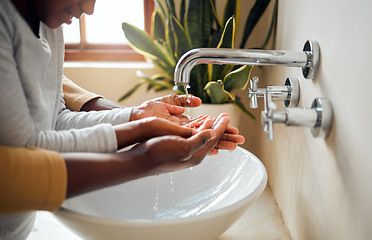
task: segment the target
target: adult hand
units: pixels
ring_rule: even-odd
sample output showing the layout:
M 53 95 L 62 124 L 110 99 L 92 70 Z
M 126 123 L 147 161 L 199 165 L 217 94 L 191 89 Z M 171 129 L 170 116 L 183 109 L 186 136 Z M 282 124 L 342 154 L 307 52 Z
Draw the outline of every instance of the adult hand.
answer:
M 153 138 L 145 142 L 139 144 L 130 150 L 133 154 L 137 155 L 138 153 L 137 159 L 141 162 L 141 166 L 148 169 L 150 171 L 150 175 L 164 173 L 184 169 L 199 164 L 204 158 L 206 154 L 199 154 L 200 151 L 207 146 L 209 142 L 216 138 L 216 132 L 212 130 L 206 130 L 197 133 L 189 138 L 183 138 L 179 136 L 171 135 Z
M 227 126 L 219 141 L 216 145 L 214 149 L 208 154 L 213 155 L 214 155 L 218 153 L 218 149 L 232 150 L 236 149 L 237 144 L 242 144 L 246 141 L 245 140 L 244 136 L 240 135 L 239 134 L 239 130 L 235 127 L 228 125 L 230 126 Z M 193 119 L 187 124 L 184 126 L 187 127 L 197 129 L 197 131 L 200 131 L 211 128 L 214 128 L 219 120 L 223 117 L 225 117 L 229 115 L 226 113 L 221 113 L 217 118 L 213 119 L 211 117 L 207 116 L 200 116 L 197 118 Z
M 133 108 L 130 120 L 137 120 L 142 119 L 148 117 L 154 116 L 166 119 L 171 121 L 177 124 L 184 124 L 189 121 L 188 117 L 182 115 L 185 111 L 184 107 L 195 107 L 200 106 L 201 102 L 200 98 L 193 96 L 180 95 L 176 95 L 172 94 L 173 95 L 169 95 L 144 102 L 144 103 L 138 106 Z

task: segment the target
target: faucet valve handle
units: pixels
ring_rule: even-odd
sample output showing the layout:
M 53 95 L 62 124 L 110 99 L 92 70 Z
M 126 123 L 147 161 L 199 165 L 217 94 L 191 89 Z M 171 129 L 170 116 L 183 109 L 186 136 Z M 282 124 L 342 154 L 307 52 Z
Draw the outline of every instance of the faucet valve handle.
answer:
M 257 97 L 263 97 L 266 93 L 270 94 L 272 101 L 283 101 L 286 108 L 287 107 L 297 107 L 299 102 L 300 94 L 300 87 L 299 82 L 297 78 L 286 78 L 285 85 L 273 86 L 267 86 L 264 88 L 258 88 L 258 83 L 259 79 L 255 76 L 250 79 L 250 87 L 248 90 L 248 95 L 250 98 L 250 108 L 257 108 L 258 106 Z
M 248 91 L 250 99 L 250 107 L 254 109 L 258 108 L 257 95 L 258 84 L 259 78 L 256 76 L 255 76 L 250 79 L 250 87 Z
M 271 94 L 268 90 L 264 95 L 265 109 L 262 113 L 262 119 L 263 129 L 267 135 L 267 141 L 274 141 L 273 127 L 273 123 L 283 123 L 288 126 L 296 126 L 307 127 L 311 128 L 311 132 L 314 137 L 324 138 L 328 137 L 330 133 L 332 128 L 333 114 L 332 105 L 329 99 L 323 98 L 316 98 L 313 103 L 311 108 L 301 108 L 291 107 L 287 108 L 283 111 L 275 111 L 276 106 L 272 103 Z
M 272 102 L 272 98 L 270 93 L 267 89 L 264 95 L 264 107 L 265 107 L 264 111 L 262 111 L 262 118 L 263 129 L 266 133 L 267 137 L 267 141 L 271 141 L 270 142 L 274 140 L 273 123 L 273 112 L 274 112 L 276 108 L 276 104 Z

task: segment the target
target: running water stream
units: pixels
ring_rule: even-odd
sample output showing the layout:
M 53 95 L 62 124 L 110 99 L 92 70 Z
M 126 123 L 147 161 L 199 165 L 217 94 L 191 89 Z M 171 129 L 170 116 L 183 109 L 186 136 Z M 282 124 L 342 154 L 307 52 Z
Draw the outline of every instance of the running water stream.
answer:
M 186 102 L 189 106 L 191 102 L 189 92 L 188 94 L 188 89 L 191 87 L 188 85 L 186 86 L 184 86 L 184 88 L 186 96 Z M 185 111 L 185 115 L 189 118 L 187 119 L 190 119 L 190 111 L 189 107 L 186 107 Z
M 155 215 L 158 215 L 160 211 L 159 202 L 160 181 L 160 176 L 158 174 L 157 178 L 156 189 L 155 197 L 155 201 L 153 209 L 155 213 Z M 190 105 L 191 102 L 189 92 L 188 94 L 188 89 L 191 87 L 188 85 L 184 87 L 184 88 L 186 96 L 186 101 L 187 105 Z M 174 192 L 173 181 L 173 172 L 170 172 L 170 192 L 172 193 Z M 189 107 L 185 107 L 185 114 L 189 120 L 190 118 L 191 120 Z M 174 204 L 175 203 L 174 199 L 172 199 L 172 203 Z M 193 169 L 191 166 L 190 168 L 191 172 Z

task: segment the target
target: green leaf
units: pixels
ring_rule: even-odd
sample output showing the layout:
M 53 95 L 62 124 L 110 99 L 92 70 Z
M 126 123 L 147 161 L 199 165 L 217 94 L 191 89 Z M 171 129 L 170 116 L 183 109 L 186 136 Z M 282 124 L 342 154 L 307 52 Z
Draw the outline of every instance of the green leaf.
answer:
M 167 12 L 165 12 L 163 5 L 158 1 L 160 0 L 154 0 L 156 8 L 155 6 L 155 9 L 159 9 L 161 12 L 163 16 L 167 16 Z
M 242 67 L 234 71 L 233 71 L 226 75 L 223 81 L 226 90 L 229 91 L 236 89 L 244 90 L 246 87 L 249 81 L 250 74 L 253 68 L 253 66 L 246 65 Z
M 158 74 L 156 74 L 150 77 L 140 71 L 137 71 L 137 76 L 141 78 L 145 81 L 145 83 L 154 85 L 157 88 L 162 87 L 160 88 L 169 89 L 173 89 L 174 86 L 173 79 L 171 84 L 170 81 L 166 80 L 168 79 L 166 76 Z
M 176 46 L 176 42 L 174 32 L 174 28 L 172 18 L 174 17 L 169 16 L 166 20 L 166 26 L 165 31 L 166 41 L 169 53 L 171 55 L 175 58 Z
M 223 33 L 223 29 L 221 28 L 218 29 L 213 31 L 211 38 L 209 47 L 214 48 L 216 48 L 218 45 L 221 39 Z
M 175 61 L 162 49 L 161 45 L 155 43 L 147 33 L 128 23 L 124 22 L 122 25 L 122 28 L 126 37 L 129 42 L 130 46 L 137 52 L 154 61 L 158 63 L 159 66 L 162 66 L 162 69 L 168 72 L 173 70 L 175 66 Z
M 160 14 L 158 10 L 155 10 L 152 15 L 152 35 L 157 41 L 161 43 L 165 41 L 165 31 L 164 20 L 162 16 Z
M 166 73 L 170 76 L 173 76 L 174 72 L 174 68 L 170 67 L 163 62 L 158 60 L 156 61 L 152 59 L 148 59 L 149 61 L 150 62 L 159 69 Z
M 172 19 L 173 21 L 174 33 L 176 49 L 175 53 L 177 61 L 184 53 L 191 49 L 191 41 L 185 30 L 179 21 L 174 17 Z
M 212 32 L 214 21 L 213 12 L 210 0 L 204 0 L 203 3 L 204 3 L 203 8 L 203 13 L 202 34 L 202 47 L 207 47 L 209 43 Z
M 235 18 L 233 17 L 231 17 L 226 23 L 221 39 L 217 47 L 218 48 L 234 48 L 235 34 Z
M 235 101 L 233 101 L 233 105 L 234 104 L 244 113 L 248 115 L 254 120 L 256 120 L 255 116 L 250 112 L 244 104 L 244 103 L 239 100 L 240 99 L 235 99 Z
M 176 16 L 176 14 L 174 2 L 173 0 L 165 0 L 168 11 L 168 15 L 171 16 L 169 17 Z
M 234 17 L 231 17 L 226 24 L 219 43 L 217 47 L 218 48 L 233 48 L 234 46 L 235 32 L 235 22 Z M 211 65 L 211 63 L 208 67 L 209 73 L 209 80 L 211 80 L 222 79 L 225 75 L 232 67 L 231 65 Z
M 270 40 L 272 35 L 274 34 L 275 37 L 277 21 L 278 5 L 278 0 L 276 0 L 275 3 L 273 11 L 272 19 L 270 25 L 270 29 L 269 27 L 268 33 L 264 42 L 261 48 L 264 49 L 266 49 L 268 44 Z
M 263 14 L 267 7 L 270 2 L 270 0 L 256 0 L 256 1 L 250 12 L 248 16 L 245 24 L 244 31 L 241 43 L 239 48 L 244 48 L 247 41 L 251 33 L 256 25 Z
M 218 82 L 212 81 L 208 82 L 204 89 L 205 89 L 209 97 L 210 97 L 211 103 L 216 104 L 221 104 L 226 102 L 229 98 L 233 97 L 230 93 L 223 89 L 223 85 L 221 80 L 217 81 Z
M 210 4 L 210 0 L 189 0 L 187 6 L 185 17 L 185 28 L 189 35 L 192 42 L 192 48 L 206 47 L 208 43 L 210 34 L 211 34 L 211 29 L 213 21 L 212 10 Z
M 224 10 L 223 24 L 225 25 L 229 20 L 232 17 L 234 17 L 236 22 L 236 29 L 238 28 L 238 24 L 240 21 L 240 0 L 227 0 Z
M 184 26 L 184 22 L 186 10 L 186 0 L 181 0 L 180 7 L 180 15 L 179 20 L 182 26 Z
M 118 100 L 119 102 L 123 101 L 128 98 L 136 91 L 137 91 L 138 88 L 144 84 L 145 84 L 145 81 L 142 81 L 137 84 L 131 89 L 127 92 Z
M 215 6 L 215 2 L 214 0 L 210 0 L 210 4 L 213 15 L 215 21 L 217 26 L 217 30 L 220 30 L 223 26 L 224 24 L 221 23 L 218 17 L 217 12 Z

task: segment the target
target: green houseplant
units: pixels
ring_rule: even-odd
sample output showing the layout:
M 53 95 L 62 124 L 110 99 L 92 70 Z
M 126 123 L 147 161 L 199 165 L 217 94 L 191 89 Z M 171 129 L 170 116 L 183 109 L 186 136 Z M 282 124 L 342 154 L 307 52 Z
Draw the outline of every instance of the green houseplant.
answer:
M 146 84 L 150 90 L 160 91 L 166 89 L 172 89 L 179 94 L 184 94 L 186 89 L 174 86 L 173 77 L 175 66 L 179 58 L 190 49 L 207 47 L 212 48 L 234 48 L 235 37 L 237 26 L 240 22 L 240 0 L 226 0 L 222 19 L 217 14 L 214 0 L 181 0 L 179 12 L 175 10 L 174 0 L 165 0 L 164 6 L 157 0 L 155 0 L 156 6 L 152 16 L 152 28 L 151 35 L 126 22 L 122 23 L 122 29 L 132 48 L 154 64 L 163 73 L 147 76 L 142 73 L 138 74 L 141 79 L 137 84 L 118 100 L 122 101 L 130 96 L 142 85 Z M 218 104 L 225 103 L 232 103 L 248 115 L 254 118 L 245 105 L 232 91 L 236 89 L 245 89 L 253 66 L 211 65 L 197 65 L 191 73 L 189 93 L 201 98 L 204 103 Z M 269 4 L 271 0 L 256 0 L 245 23 L 243 36 L 239 48 L 244 48 L 253 29 Z M 267 44 L 275 25 L 277 2 L 276 3 L 270 28 L 263 47 Z

